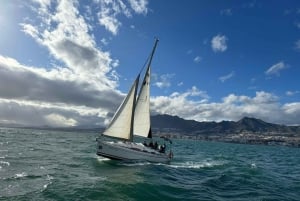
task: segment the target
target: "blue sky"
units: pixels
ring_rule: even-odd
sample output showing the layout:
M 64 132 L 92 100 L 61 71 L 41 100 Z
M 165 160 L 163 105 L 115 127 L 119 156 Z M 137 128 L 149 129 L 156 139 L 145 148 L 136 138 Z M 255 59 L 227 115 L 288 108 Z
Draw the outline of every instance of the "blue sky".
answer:
M 2 0 L 0 4 L 0 23 L 1 27 L 0 48 L 0 123 L 12 123 L 37 126 L 47 125 L 52 126 L 103 126 L 107 124 L 151 51 L 156 36 L 160 39 L 152 66 L 151 107 L 152 114 L 168 114 L 199 121 L 207 121 L 238 120 L 245 116 L 259 118 L 268 122 L 292 125 L 300 125 L 300 90 L 299 85 L 300 65 L 300 1 L 204 1 L 192 0 L 184 2 L 180 1 L 158 1 L 136 0 L 120 1 L 102 0 L 85 1 L 65 0 L 58 1 L 44 0 L 20 1 Z

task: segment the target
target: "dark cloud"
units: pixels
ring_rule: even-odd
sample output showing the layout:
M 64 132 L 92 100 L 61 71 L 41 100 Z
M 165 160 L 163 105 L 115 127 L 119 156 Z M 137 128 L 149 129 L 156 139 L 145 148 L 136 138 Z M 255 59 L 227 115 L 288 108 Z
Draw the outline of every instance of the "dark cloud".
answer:
M 6 99 L 12 99 L 34 101 L 39 101 L 51 103 L 62 103 L 88 107 L 105 109 L 110 111 L 112 108 L 116 108 L 120 103 L 123 97 L 117 92 L 113 90 L 101 90 L 97 89 L 86 82 L 63 80 L 52 80 L 43 76 L 28 70 L 7 68 L 4 64 L 0 64 L 0 97 Z
M 54 126 L 58 127 L 63 126 L 92 126 L 90 125 L 99 126 L 104 126 L 103 121 L 104 123 L 104 118 L 98 117 L 97 113 L 88 115 L 81 115 L 78 111 L 74 110 L 69 110 L 62 108 L 48 107 L 44 107 L 37 105 L 28 105 L 19 103 L 15 101 L 0 101 L 0 123 L 11 124 L 16 124 L 26 126 Z M 52 117 L 50 119 L 51 115 L 57 118 L 54 122 Z M 58 121 L 62 119 L 64 121 Z
M 58 57 L 62 57 L 60 58 L 67 63 L 68 63 L 71 68 L 75 67 L 78 69 L 86 71 L 94 69 L 98 69 L 99 65 L 98 61 L 99 59 L 97 50 L 90 47 L 86 47 L 82 45 L 80 45 L 68 39 L 64 39 L 62 40 L 57 42 L 53 45 L 56 53 L 57 53 Z

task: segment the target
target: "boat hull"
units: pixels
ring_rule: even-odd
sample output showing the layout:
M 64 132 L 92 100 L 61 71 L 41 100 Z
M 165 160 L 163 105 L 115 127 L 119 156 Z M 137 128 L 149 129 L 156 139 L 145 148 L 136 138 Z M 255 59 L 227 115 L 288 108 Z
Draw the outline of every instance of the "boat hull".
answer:
M 159 163 L 166 163 L 170 162 L 171 158 L 170 154 L 160 153 L 159 151 L 146 147 L 142 144 L 141 143 L 127 142 L 114 142 L 104 141 L 97 139 L 98 144 L 97 151 L 97 155 L 108 158 L 116 160 L 131 161 L 145 161 Z

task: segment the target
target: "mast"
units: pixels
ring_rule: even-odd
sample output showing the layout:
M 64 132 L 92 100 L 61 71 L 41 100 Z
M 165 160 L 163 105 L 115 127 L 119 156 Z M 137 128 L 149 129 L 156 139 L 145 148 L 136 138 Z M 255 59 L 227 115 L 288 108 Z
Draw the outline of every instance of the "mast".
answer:
M 147 72 L 150 67 L 152 62 L 152 61 L 156 48 L 159 41 L 159 39 L 157 38 L 155 38 L 155 43 L 150 55 L 150 58 L 147 60 L 149 61 L 147 66 L 147 70 L 146 70 Z M 140 74 L 142 72 L 145 66 L 141 69 L 141 70 Z
M 148 66 L 146 72 L 145 78 L 143 79 L 146 79 L 147 75 L 148 72 L 149 80 L 150 83 L 150 68 L 152 61 L 157 45 L 159 41 L 159 40 L 156 36 L 155 41 L 155 42 L 150 58 L 150 62 L 149 60 Z M 146 137 L 151 138 L 152 138 L 151 124 L 150 115 L 150 106 L 149 109 L 149 123 L 150 127 L 148 132 L 148 136 Z M 149 90 L 149 105 L 150 103 L 150 88 Z M 143 82 L 144 84 L 144 81 Z
M 150 69 L 152 60 L 157 46 L 158 40 L 156 38 L 153 48 L 149 57 L 148 57 L 146 65 L 143 66 L 147 68 L 144 75 L 144 76 L 140 89 L 137 100 L 135 110 L 134 131 L 134 135 L 151 138 L 151 132 L 150 111 Z M 143 67 L 141 71 L 143 71 Z
M 155 38 L 155 43 L 151 54 L 149 64 L 148 62 L 148 67 L 147 67 L 148 69 L 151 65 L 151 64 L 153 57 L 155 51 L 159 40 L 158 38 Z

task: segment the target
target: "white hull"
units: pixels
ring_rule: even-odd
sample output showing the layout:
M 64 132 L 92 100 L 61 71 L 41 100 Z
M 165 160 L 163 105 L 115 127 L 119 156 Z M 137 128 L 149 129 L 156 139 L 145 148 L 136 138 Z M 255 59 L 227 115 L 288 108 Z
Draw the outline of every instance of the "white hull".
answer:
M 128 142 L 112 142 L 104 141 L 100 139 L 97 139 L 98 142 L 97 155 L 112 159 L 118 160 L 131 161 L 144 161 L 160 163 L 165 163 L 170 162 L 171 159 L 170 154 L 161 153 L 158 151 L 151 148 L 149 148 L 140 143 Z

